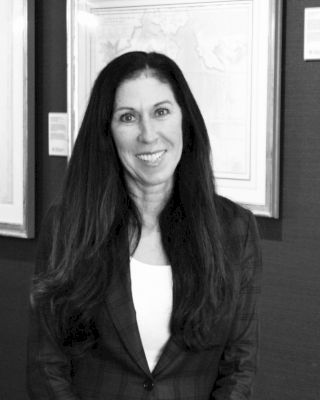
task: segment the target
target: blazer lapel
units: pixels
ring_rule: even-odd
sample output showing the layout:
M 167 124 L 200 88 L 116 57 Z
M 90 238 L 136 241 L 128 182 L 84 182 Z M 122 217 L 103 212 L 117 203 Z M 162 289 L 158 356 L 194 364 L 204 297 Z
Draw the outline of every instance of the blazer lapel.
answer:
M 152 375 L 155 376 L 159 374 L 165 369 L 169 366 L 171 366 L 184 351 L 181 347 L 177 345 L 172 336 L 170 336 L 170 337 L 164 348 L 156 365 L 153 371 L 152 370 Z
M 115 278 L 108 288 L 105 303 L 114 324 L 128 352 L 140 367 L 146 374 L 150 375 L 150 372 L 139 333 L 132 296 L 131 287 L 131 282 L 129 268 L 129 259 L 126 266 L 122 265 L 122 273 Z

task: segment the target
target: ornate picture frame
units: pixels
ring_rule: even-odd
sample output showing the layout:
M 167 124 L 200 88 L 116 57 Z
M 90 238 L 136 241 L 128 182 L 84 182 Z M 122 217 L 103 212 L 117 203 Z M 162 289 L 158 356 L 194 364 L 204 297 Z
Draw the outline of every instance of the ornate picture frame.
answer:
M 282 2 L 278 0 L 218 0 L 207 1 L 176 0 L 168 4 L 168 0 L 67 0 L 68 39 L 68 108 L 70 143 L 71 152 L 94 79 L 99 71 L 114 57 L 128 51 L 139 50 L 163 52 L 175 60 L 185 74 L 205 119 L 212 146 L 213 162 L 217 192 L 249 208 L 257 215 L 277 218 L 279 214 L 279 133 L 280 87 L 281 23 Z
M 9 2 L 1 2 L 0 17 L 1 58 L 3 62 L 1 64 L 0 85 L 2 89 L 2 94 L 0 102 L 1 125 L 0 144 L 0 235 L 30 238 L 34 237 L 34 65 L 33 61 L 34 53 L 34 0 L 13 0 Z

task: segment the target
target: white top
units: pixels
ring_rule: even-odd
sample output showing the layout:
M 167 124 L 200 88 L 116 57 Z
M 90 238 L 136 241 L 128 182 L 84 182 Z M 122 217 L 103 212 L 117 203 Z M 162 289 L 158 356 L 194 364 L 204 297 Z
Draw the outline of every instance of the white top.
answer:
M 136 317 L 142 343 L 148 363 L 150 371 L 154 369 L 163 348 L 170 336 L 169 325 L 172 307 L 172 273 L 170 265 L 154 265 L 143 263 L 133 258 L 130 259 L 131 286 L 133 301 L 136 312 Z

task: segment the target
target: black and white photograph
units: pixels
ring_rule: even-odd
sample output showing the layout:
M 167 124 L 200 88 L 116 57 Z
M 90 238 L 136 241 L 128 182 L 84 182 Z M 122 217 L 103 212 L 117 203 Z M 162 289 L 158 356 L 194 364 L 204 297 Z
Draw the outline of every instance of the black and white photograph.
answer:
M 320 400 L 320 0 L 0 0 L 0 89 L 1 132 L 0 137 L 0 400 Z

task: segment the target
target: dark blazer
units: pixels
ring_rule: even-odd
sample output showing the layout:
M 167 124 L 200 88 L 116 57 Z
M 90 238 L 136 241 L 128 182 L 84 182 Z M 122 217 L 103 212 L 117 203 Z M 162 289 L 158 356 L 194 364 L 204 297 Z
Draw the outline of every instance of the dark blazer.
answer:
M 50 318 L 43 318 L 38 309 L 32 311 L 30 326 L 28 351 L 27 382 L 29 397 L 33 400 L 140 400 L 144 399 L 167 400 L 242 400 L 250 398 L 257 365 L 258 332 L 257 297 L 260 291 L 261 262 L 258 233 L 254 217 L 250 212 L 223 198 L 217 197 L 217 209 L 222 228 L 222 243 L 235 274 L 235 287 L 237 302 L 230 319 L 219 325 L 212 334 L 214 345 L 210 350 L 196 352 L 186 351 L 179 347 L 173 337 L 169 339 L 153 372 L 149 370 L 139 334 L 132 300 L 129 267 L 129 260 L 125 260 L 124 272 L 109 288 L 97 322 L 99 336 L 98 343 L 81 358 L 70 358 L 55 339 Z M 43 226 L 40 241 L 37 263 L 37 271 L 43 270 L 46 266 L 51 243 L 50 225 L 47 221 Z

